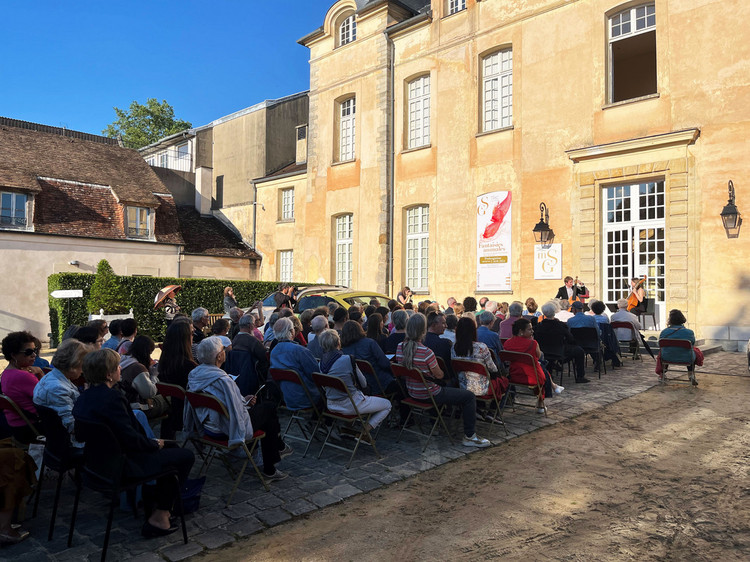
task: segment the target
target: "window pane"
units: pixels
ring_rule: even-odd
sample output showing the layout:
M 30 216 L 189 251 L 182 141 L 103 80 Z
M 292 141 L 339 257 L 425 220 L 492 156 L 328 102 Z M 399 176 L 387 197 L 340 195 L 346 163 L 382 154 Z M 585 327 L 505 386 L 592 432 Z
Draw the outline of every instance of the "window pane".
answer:
M 512 50 L 508 49 L 485 57 L 483 64 L 484 73 L 483 78 L 483 92 L 484 96 L 483 105 L 484 114 L 483 119 L 484 131 L 488 131 L 511 126 L 512 122 Z

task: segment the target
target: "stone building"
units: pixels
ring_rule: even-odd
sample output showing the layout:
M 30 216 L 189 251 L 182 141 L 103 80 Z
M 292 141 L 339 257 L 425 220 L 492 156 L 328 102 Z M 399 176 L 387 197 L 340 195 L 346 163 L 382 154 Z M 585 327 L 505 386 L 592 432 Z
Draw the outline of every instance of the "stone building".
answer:
M 395 294 L 402 284 L 444 302 L 447 297 L 478 293 L 500 301 L 552 298 L 565 275 L 579 276 L 593 296 L 611 304 L 627 293 L 628 279 L 647 275 L 648 294 L 656 304 L 656 323 L 663 328 L 667 310 L 680 307 L 700 336 L 734 344 L 750 336 L 750 277 L 741 263 L 750 249 L 745 232 L 726 232 L 719 216 L 728 198 L 728 181 L 733 179 L 740 211 L 750 208 L 746 158 L 750 126 L 750 35 L 739 23 L 750 17 L 750 3 L 739 0 L 659 0 L 651 1 L 587 0 L 340 0 L 331 6 L 321 27 L 300 40 L 310 51 L 308 158 L 306 186 L 296 192 L 296 210 L 293 245 L 295 278 L 326 281 Z M 547 208 L 555 244 L 542 247 L 533 240 L 542 202 Z M 484 257 L 481 235 L 503 237 L 489 245 L 499 255 Z M 486 200 L 495 200 L 493 218 L 483 216 Z M 556 263 L 547 271 L 544 258 Z

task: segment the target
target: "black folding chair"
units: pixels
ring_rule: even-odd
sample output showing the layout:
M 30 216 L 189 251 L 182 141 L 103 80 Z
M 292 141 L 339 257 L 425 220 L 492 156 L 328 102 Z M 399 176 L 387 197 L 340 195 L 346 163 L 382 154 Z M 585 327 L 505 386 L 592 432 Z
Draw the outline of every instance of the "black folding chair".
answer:
M 75 420 L 76 439 L 85 443 L 83 464 L 81 470 L 82 477 L 81 481 L 82 485 L 77 487 L 69 531 L 67 546 L 71 547 L 80 495 L 83 485 L 109 497 L 110 505 L 102 551 L 101 562 L 105 560 L 111 531 L 114 509 L 118 505 L 121 492 L 134 492 L 137 487 L 166 476 L 173 476 L 177 481 L 179 478 L 177 470 L 171 470 L 136 478 L 123 474 L 126 458 L 117 439 L 110 428 L 102 423 L 80 419 Z M 176 499 L 178 511 L 180 515 L 184 543 L 187 544 L 188 540 L 181 497 L 178 492 Z
M 581 347 L 587 355 L 591 355 L 596 358 L 597 364 L 598 378 L 601 379 L 602 365 L 606 375 L 606 365 L 604 362 L 604 354 L 602 348 L 602 343 L 597 329 L 592 327 L 569 328 L 577 344 Z
M 567 364 L 568 368 L 568 375 L 570 378 L 571 372 L 571 366 L 573 359 L 565 356 L 565 344 L 562 336 L 558 337 L 553 335 L 551 336 L 546 334 L 542 335 L 535 333 L 534 338 L 539 345 L 540 349 L 544 355 L 544 359 L 548 362 L 548 366 L 551 373 L 557 371 L 560 375 L 560 385 L 563 381 L 564 366 Z
M 59 474 L 58 476 L 53 506 L 48 533 L 48 541 L 52 540 L 62 484 L 67 471 L 74 470 L 73 479 L 76 487 L 80 487 L 80 478 L 79 471 L 83 461 L 83 449 L 72 446 L 69 432 L 64 426 L 58 414 L 52 409 L 43 406 L 35 405 L 46 439 L 45 446 L 34 506 L 33 517 L 37 515 L 42 482 L 44 477 L 46 467 Z

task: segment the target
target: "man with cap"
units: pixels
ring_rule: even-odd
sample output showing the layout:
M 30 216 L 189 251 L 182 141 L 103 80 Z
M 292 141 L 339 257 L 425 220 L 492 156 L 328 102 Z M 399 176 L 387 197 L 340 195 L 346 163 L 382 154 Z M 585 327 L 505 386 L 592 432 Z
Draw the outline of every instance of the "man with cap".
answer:
M 602 333 L 599 327 L 599 324 L 594 317 L 586 314 L 584 314 L 584 306 L 581 302 L 577 301 L 571 304 L 572 317 L 567 320 L 568 327 L 571 328 L 591 327 L 596 328 L 598 333 Z

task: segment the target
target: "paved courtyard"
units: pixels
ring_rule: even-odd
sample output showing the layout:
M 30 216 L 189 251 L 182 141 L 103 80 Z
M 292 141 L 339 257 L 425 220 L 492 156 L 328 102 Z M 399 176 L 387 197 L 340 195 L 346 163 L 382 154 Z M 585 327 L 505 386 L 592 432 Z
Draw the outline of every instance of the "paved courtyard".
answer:
M 112 560 L 180 560 L 230 544 L 237 540 L 355 495 L 362 494 L 473 453 L 477 450 L 451 444 L 444 435 L 432 439 L 425 452 L 421 453 L 423 438 L 407 434 L 396 444 L 396 429 L 384 427 L 376 444 L 383 458 L 377 459 L 368 446 L 360 449 L 349 471 L 344 468 L 349 455 L 327 448 L 317 460 L 320 442 L 314 442 L 306 458 L 302 458 L 300 444 L 292 442 L 296 453 L 284 460 L 279 467 L 291 476 L 285 480 L 270 484 L 271 492 L 265 492 L 253 473 L 247 473 L 230 506 L 225 508 L 227 494 L 231 488 L 230 478 L 221 463 L 214 463 L 209 472 L 199 511 L 187 517 L 189 540 L 187 545 L 182 543 L 179 533 L 159 539 L 144 540 L 139 536 L 141 520 L 124 511 L 116 511 L 108 556 Z M 563 396 L 548 399 L 548 418 L 530 409 L 518 408 L 505 414 L 509 437 L 498 427 L 490 434 L 486 424 L 478 423 L 477 432 L 497 444 L 542 427 L 564 421 L 611 403 L 642 393 L 658 383 L 653 372 L 654 362 L 647 356 L 643 362 L 626 359 L 623 369 L 611 370 L 599 380 L 589 366 L 587 375 L 593 382 L 579 386 L 566 376 Z M 87 489 L 83 493 L 72 548 L 66 548 L 67 527 L 75 489 L 69 480 L 63 488 L 54 541 L 46 542 L 46 531 L 50 516 L 54 481 L 45 481 L 38 518 L 28 520 L 24 526 L 32 531 L 32 537 L 19 545 L 0 550 L 0 560 L 99 560 L 107 512 L 105 499 Z M 709 374 L 748 376 L 746 354 L 720 352 L 707 356 L 706 365 L 698 371 Z

